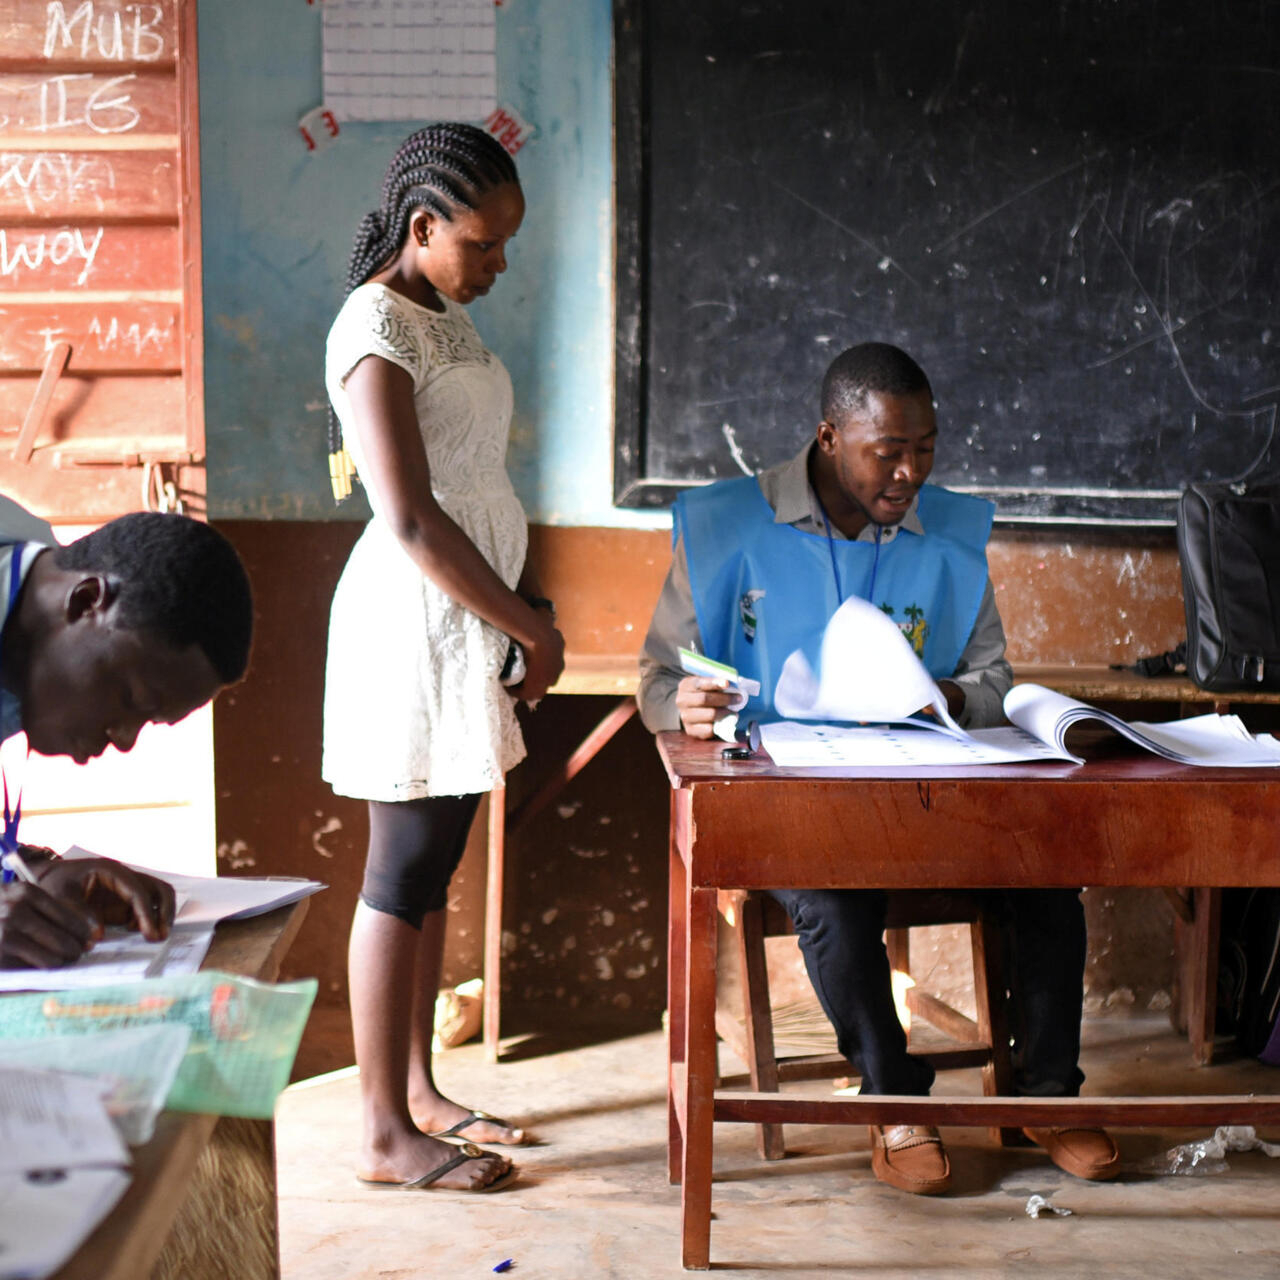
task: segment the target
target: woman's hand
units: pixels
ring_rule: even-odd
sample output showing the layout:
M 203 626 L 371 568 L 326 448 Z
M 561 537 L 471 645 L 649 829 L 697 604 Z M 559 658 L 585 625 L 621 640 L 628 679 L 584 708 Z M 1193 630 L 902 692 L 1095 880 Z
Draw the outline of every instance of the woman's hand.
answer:
M 723 681 L 708 677 L 689 675 L 682 679 L 677 687 L 676 702 L 684 732 L 695 738 L 708 739 L 712 737 L 714 724 L 734 697 Z
M 57 859 L 39 875 L 40 887 L 63 902 L 86 909 L 102 924 L 122 925 L 139 930 L 148 941 L 160 941 L 168 936 L 175 912 L 174 890 L 167 882 L 137 871 L 111 859 L 95 858 Z
M 39 885 L 16 882 L 0 887 L 0 968 L 48 968 L 68 965 L 80 958 L 101 932 L 101 928 L 82 907 L 59 901 Z
M 526 676 L 521 683 L 510 688 L 512 695 L 523 701 L 534 702 L 541 698 L 559 678 L 564 668 L 564 636 L 555 627 L 548 612 L 536 608 L 533 612 L 536 622 L 533 638 L 522 641 L 526 665 Z

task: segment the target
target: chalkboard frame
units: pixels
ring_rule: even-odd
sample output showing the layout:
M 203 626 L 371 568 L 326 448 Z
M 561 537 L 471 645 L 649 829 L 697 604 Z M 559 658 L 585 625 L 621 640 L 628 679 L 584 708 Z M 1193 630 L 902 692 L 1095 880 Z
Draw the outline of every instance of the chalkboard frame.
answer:
M 614 0 L 615 281 L 614 506 L 658 509 L 669 504 L 684 485 L 646 476 L 647 443 L 644 385 L 644 343 L 646 318 L 643 305 L 647 240 L 647 151 L 645 146 L 643 60 L 644 38 L 644 0 Z
M 615 142 L 616 231 L 615 236 L 615 365 L 614 506 L 655 510 L 669 506 L 680 491 L 708 481 L 655 475 L 651 460 L 646 383 L 646 348 L 649 318 L 646 313 L 647 262 L 650 245 L 650 146 L 647 96 L 645 0 L 614 0 Z M 994 487 L 951 485 L 997 503 L 997 524 L 1009 526 L 1070 526 L 1167 529 L 1175 525 L 1179 489 L 1165 488 L 1115 490 L 1084 487 L 1054 490 L 1016 486 Z M 1248 472 L 1249 481 L 1280 476 L 1280 442 L 1274 438 Z

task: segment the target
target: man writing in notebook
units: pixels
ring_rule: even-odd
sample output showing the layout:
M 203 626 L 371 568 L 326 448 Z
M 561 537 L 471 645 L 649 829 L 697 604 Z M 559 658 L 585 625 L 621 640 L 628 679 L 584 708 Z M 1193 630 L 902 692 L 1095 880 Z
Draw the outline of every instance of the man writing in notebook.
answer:
M 690 645 L 761 683 L 761 694 L 740 711 L 743 718 L 774 719 L 772 698 L 782 664 L 790 653 L 820 633 L 842 600 L 854 595 L 870 600 L 897 621 L 964 727 L 996 724 L 1012 677 L 984 553 L 994 514 L 991 504 L 926 484 L 939 435 L 929 381 L 914 360 L 897 348 L 873 342 L 846 350 L 829 367 L 822 389 L 822 419 L 813 438 L 797 456 L 754 477 L 744 477 L 685 492 L 674 507 L 674 557 L 644 645 L 638 699 L 644 724 L 653 732 L 680 729 L 696 737 L 724 736 L 731 697 L 720 681 L 681 673 L 678 648 Z M 792 918 L 814 989 L 837 1034 L 838 1048 L 860 1069 L 862 1094 L 925 1095 L 935 1076 L 930 1063 L 909 1054 L 892 999 L 889 966 L 883 940 L 887 896 L 880 891 L 776 890 L 775 895 Z M 1009 935 L 1015 1087 L 1026 1096 L 1074 1096 L 1084 1080 L 1078 1066 L 1086 928 L 1078 892 L 1048 889 L 1009 891 L 1000 896 Z M 921 1125 L 880 1125 L 870 1129 L 874 1176 L 904 1191 L 936 1195 L 950 1183 L 950 1164 L 936 1128 Z M 1097 1129 L 1037 1129 L 1026 1131 L 1065 1171 L 1094 1180 L 1115 1176 L 1120 1159 L 1107 1133 Z
M 0 497 L 0 742 L 25 732 L 29 748 L 46 755 L 67 755 L 81 764 L 112 746 L 128 752 L 146 723 L 176 723 L 243 675 L 248 659 L 252 622 L 250 590 L 245 572 L 230 544 L 209 527 L 180 516 L 139 513 L 116 520 L 64 547 L 58 547 L 50 527 L 7 498 Z M 152 941 L 168 935 L 175 903 L 168 884 L 107 858 L 61 859 L 18 842 L 22 754 L 10 751 L 5 760 L 4 884 L 0 887 L 0 967 L 48 967 L 72 962 L 94 943 L 106 922 L 131 925 Z

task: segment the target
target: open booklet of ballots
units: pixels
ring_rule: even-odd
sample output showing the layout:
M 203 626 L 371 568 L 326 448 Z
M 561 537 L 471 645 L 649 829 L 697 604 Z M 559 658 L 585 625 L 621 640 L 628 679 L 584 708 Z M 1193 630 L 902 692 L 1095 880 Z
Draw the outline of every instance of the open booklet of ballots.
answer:
M 1251 734 L 1237 715 L 1208 714 L 1160 723 L 1128 722 L 1115 715 L 1030 682 L 1011 689 L 1004 699 L 1004 710 L 1011 722 L 1036 740 L 1053 746 L 1062 759 L 1081 761 L 1066 748 L 1066 734 L 1072 726 L 1085 721 L 1103 725 L 1140 746 L 1173 762 L 1197 766 L 1243 767 L 1280 767 L 1280 741 L 1269 734 Z
M 965 731 L 949 716 L 945 698 L 893 620 L 865 600 L 850 598 L 831 618 L 815 655 L 797 649 L 784 663 L 775 692 L 775 708 L 786 720 L 761 725 L 762 742 L 775 764 L 784 767 L 860 766 L 918 767 L 1016 763 L 1041 760 L 1084 761 L 1066 748 L 1067 730 L 1081 721 L 1095 721 L 1164 758 L 1190 765 L 1239 767 L 1280 766 L 1280 742 L 1268 735 L 1251 735 L 1236 716 L 1207 715 L 1159 724 L 1133 723 L 1038 685 L 1024 684 L 1011 689 L 1003 703 L 1009 726 Z

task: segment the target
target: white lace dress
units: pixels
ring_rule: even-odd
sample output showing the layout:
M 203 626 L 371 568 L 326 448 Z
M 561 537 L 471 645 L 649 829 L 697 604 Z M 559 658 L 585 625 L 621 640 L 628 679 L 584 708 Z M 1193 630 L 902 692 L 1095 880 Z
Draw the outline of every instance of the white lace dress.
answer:
M 324 705 L 323 778 L 340 794 L 385 802 L 491 790 L 526 753 L 511 698 L 497 679 L 510 644 L 506 636 L 455 601 L 421 573 L 395 539 L 380 514 L 378 492 L 368 490 L 374 516 L 353 549 L 337 587 L 331 610 Z M 355 365 L 369 353 L 381 356 L 410 372 L 435 497 L 509 587 L 517 586 L 527 549 L 527 520 L 504 467 L 513 398 L 510 379 L 501 362 L 484 347 L 463 307 L 446 300 L 443 314 L 425 309 L 381 285 L 368 283 L 352 291 L 329 332 L 326 353 L 326 384 L 358 472 L 365 470 L 344 384 Z

